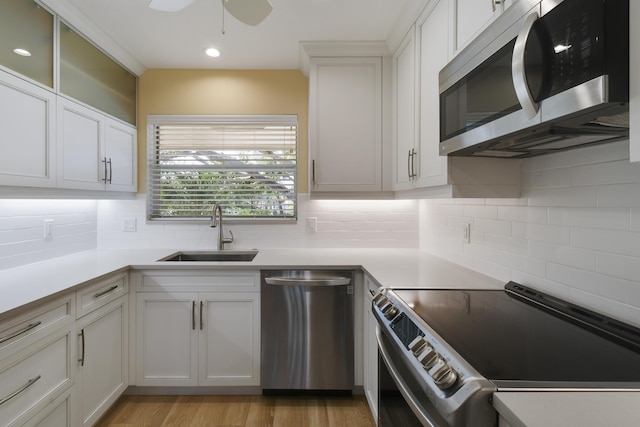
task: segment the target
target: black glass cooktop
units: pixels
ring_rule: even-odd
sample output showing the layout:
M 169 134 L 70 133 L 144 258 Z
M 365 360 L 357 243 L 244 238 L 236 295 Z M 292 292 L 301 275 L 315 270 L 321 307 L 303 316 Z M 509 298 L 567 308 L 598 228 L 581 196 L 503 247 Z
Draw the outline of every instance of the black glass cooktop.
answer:
M 594 387 L 598 388 L 616 386 L 623 388 L 638 388 L 640 384 L 640 330 L 541 293 L 537 293 L 511 282 L 517 288 L 525 288 L 524 297 L 507 290 L 393 290 L 404 301 L 475 369 L 484 377 L 493 381 L 499 388 L 532 386 L 537 387 L 556 386 L 560 383 L 566 386 Z

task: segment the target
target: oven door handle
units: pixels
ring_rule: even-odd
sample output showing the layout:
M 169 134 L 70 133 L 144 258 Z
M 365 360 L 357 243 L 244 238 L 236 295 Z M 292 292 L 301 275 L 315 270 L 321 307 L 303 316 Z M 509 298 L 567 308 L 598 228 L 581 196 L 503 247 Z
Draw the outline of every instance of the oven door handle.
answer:
M 534 23 L 538 20 L 539 16 L 537 12 L 533 12 L 526 17 L 522 27 L 518 35 L 513 49 L 512 64 L 512 77 L 514 86 L 518 100 L 522 107 L 528 119 L 532 119 L 538 113 L 539 105 L 534 100 L 528 85 L 526 77 L 526 73 L 524 61 L 526 45 Z
M 413 393 L 409 389 L 400 376 L 398 371 L 392 362 L 387 350 L 379 335 L 383 333 L 378 325 L 376 328 L 376 337 L 380 354 L 382 357 L 392 379 L 405 399 L 405 401 L 421 423 L 426 427 L 438 427 L 425 410 L 418 402 Z

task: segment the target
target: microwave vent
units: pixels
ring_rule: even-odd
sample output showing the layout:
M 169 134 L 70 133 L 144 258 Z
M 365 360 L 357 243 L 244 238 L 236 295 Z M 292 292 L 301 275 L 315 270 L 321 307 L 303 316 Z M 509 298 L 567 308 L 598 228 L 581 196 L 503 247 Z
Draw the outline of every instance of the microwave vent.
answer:
M 629 128 L 629 111 L 622 113 L 609 116 L 598 117 L 590 123 L 596 125 L 623 128 Z

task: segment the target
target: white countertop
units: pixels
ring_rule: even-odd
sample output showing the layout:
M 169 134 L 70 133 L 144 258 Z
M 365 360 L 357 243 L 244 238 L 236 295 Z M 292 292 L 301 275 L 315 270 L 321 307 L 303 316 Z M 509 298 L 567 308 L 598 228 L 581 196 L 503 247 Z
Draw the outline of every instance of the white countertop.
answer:
M 504 287 L 504 283 L 415 249 L 262 249 L 251 262 L 157 262 L 157 260 L 178 251 L 166 249 L 149 249 L 145 250 L 92 250 L 11 269 L 0 271 L 0 315 L 41 299 L 69 290 L 88 281 L 119 270 L 131 267 L 138 269 L 259 269 L 341 267 L 348 268 L 364 268 L 381 286 L 396 287 L 498 288 Z
M 603 392 L 500 392 L 494 393 L 494 406 L 511 427 L 613 427 L 627 427 L 640 425 L 640 392 L 627 392 L 621 391 Z

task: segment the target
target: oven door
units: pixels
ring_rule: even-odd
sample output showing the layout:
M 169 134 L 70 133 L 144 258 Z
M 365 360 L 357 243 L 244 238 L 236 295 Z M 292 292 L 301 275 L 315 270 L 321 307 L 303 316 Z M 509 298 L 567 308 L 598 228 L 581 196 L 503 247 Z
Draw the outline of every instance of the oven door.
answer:
M 393 427 L 397 426 L 410 427 L 418 427 L 425 426 L 430 427 L 447 426 L 448 424 L 438 413 L 421 386 L 418 380 L 411 374 L 410 370 L 402 361 L 400 353 L 395 349 L 394 345 L 378 327 L 377 332 L 379 362 L 378 365 L 379 385 L 378 397 L 379 411 L 378 427 Z

